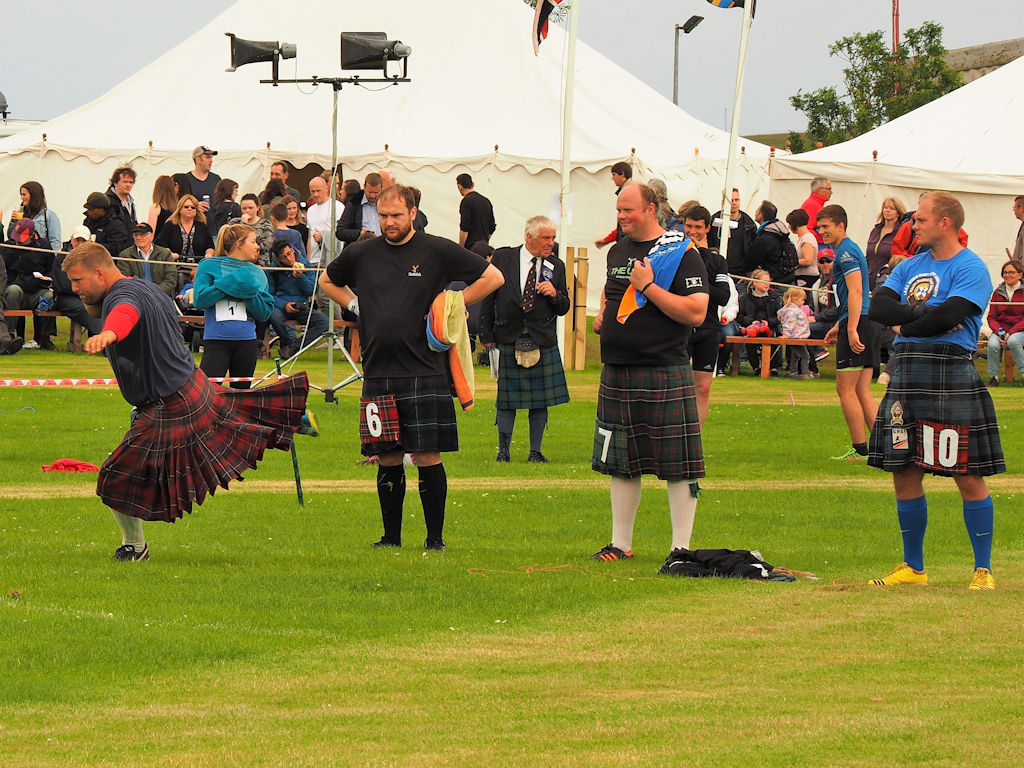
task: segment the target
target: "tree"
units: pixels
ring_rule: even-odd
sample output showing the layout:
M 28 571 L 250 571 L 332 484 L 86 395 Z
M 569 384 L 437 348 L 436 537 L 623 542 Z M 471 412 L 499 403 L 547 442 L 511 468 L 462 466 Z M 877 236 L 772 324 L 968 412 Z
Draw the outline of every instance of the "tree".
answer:
M 792 106 L 805 114 L 808 120 L 807 139 L 827 145 L 851 139 L 960 87 L 961 75 L 949 69 L 945 59 L 941 25 L 928 21 L 918 29 L 908 29 L 895 52 L 886 44 L 881 31 L 844 37 L 829 46 L 829 55 L 844 58 L 850 64 L 843 69 L 845 92 L 841 96 L 834 87 L 821 88 L 807 93 L 800 91 L 789 99 Z M 807 148 L 802 136 L 790 132 L 791 147 L 796 153 Z

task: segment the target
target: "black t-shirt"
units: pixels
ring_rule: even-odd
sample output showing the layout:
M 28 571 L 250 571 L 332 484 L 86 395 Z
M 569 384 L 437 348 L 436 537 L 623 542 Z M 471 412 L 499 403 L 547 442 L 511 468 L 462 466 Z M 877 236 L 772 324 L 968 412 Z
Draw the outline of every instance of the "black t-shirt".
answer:
M 492 204 L 486 197 L 474 191 L 470 191 L 463 198 L 460 204 L 460 230 L 467 233 L 465 245 L 467 249 L 480 240 L 486 244 L 496 228 Z
M 188 174 L 191 187 L 192 193 L 201 203 L 208 194 L 208 202 L 210 206 L 210 211 L 205 212 L 208 222 L 212 214 L 214 194 L 217 184 L 221 181 L 221 177 L 217 173 L 210 172 L 205 180 L 200 180 L 195 177 L 192 171 Z
M 602 321 L 600 337 L 602 362 L 606 364 L 631 365 L 677 365 L 688 361 L 687 349 L 691 327 L 682 325 L 668 317 L 651 301 L 631 314 L 621 325 L 616 316 L 621 299 L 629 285 L 629 277 L 634 261 L 647 257 L 656 240 L 636 242 L 624 237 L 610 249 L 607 259 L 607 279 L 605 287 L 606 307 Z M 691 249 L 683 256 L 669 291 L 680 296 L 708 292 L 708 275 L 702 259 L 697 250 Z
M 359 285 L 360 332 L 365 376 L 370 377 L 411 377 L 445 373 L 446 356 L 430 350 L 427 343 L 425 322 L 431 303 L 447 284 L 458 279 L 470 284 L 482 275 L 489 264 L 484 259 L 447 239 L 417 232 L 404 245 L 392 245 L 383 237 L 351 244 L 326 269 L 329 279 L 336 285 Z

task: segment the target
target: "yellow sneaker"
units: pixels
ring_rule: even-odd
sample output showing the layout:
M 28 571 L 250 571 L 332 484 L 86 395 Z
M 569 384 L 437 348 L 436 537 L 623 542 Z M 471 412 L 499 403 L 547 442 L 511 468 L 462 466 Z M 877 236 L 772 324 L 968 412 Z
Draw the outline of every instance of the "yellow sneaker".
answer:
M 992 573 L 988 568 L 980 567 L 974 571 L 969 590 L 986 590 L 991 591 L 995 589 L 995 581 Z
M 925 585 L 929 582 L 926 572 L 913 569 L 905 562 L 895 568 L 885 577 L 881 579 L 873 579 L 868 582 L 870 585 L 881 586 L 914 585 Z

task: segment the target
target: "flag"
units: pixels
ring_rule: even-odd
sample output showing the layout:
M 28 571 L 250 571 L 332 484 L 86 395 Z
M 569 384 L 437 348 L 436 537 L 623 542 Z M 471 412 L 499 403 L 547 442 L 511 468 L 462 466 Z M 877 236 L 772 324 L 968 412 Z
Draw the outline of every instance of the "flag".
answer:
M 532 38 L 535 55 L 539 53 L 539 47 L 541 43 L 548 35 L 549 24 L 548 19 L 552 10 L 562 0 L 538 0 L 536 5 Z
M 707 2 L 716 7 L 725 9 L 730 8 L 744 8 L 745 4 L 745 0 L 707 0 Z M 751 15 L 752 19 L 756 11 L 756 0 L 751 0 L 753 3 Z

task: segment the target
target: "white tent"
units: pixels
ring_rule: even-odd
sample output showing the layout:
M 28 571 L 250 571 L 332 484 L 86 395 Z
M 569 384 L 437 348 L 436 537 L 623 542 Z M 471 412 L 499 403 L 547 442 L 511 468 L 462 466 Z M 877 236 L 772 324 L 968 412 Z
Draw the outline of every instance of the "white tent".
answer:
M 239 182 L 243 192 L 263 189 L 273 160 L 286 159 L 299 168 L 311 163 L 331 165 L 331 86 L 263 85 L 257 81 L 270 77 L 270 63 L 251 64 L 229 74 L 229 31 L 241 38 L 297 43 L 298 58 L 281 62 L 281 78 L 343 76 L 340 66 L 340 31 L 381 31 L 412 46 L 408 84 L 344 86 L 339 97 L 339 155 L 348 177 L 388 167 L 403 181 L 420 187 L 432 234 L 458 236 L 456 173 L 472 173 L 478 190 L 493 200 L 499 227 L 492 244 L 520 243 L 525 218 L 550 211 L 559 186 L 561 72 L 564 34 L 556 24 L 535 59 L 529 37 L 534 12 L 520 0 L 448 0 L 444 3 L 403 0 L 383 4 L 341 0 L 309 0 L 287 10 L 271 0 L 241 0 L 194 35 L 93 102 L 0 142 L 0 169 L 8 185 L 0 191 L 0 207 L 8 211 L 17 200 L 17 182 L 38 179 L 67 230 L 80 221 L 81 204 L 90 191 L 104 189 L 114 167 L 128 162 L 140 173 L 135 190 L 138 202 L 146 207 L 156 176 L 191 169 L 191 148 L 201 143 L 219 151 L 213 171 Z M 586 45 L 578 45 L 573 144 L 574 214 L 569 231 L 569 245 L 587 245 L 614 226 L 613 188 L 606 170 L 613 162 L 632 159 L 639 177 L 659 176 L 667 181 L 673 203 L 699 197 L 714 210 L 721 194 L 729 135 L 696 120 Z M 747 141 L 737 180 L 747 200 L 766 195 L 768 147 Z M 590 269 L 600 285 L 603 261 Z
M 897 196 L 912 210 L 921 191 L 944 190 L 954 192 L 965 206 L 969 246 L 983 257 L 994 271 L 1005 258 L 1004 247 L 1012 246 L 1019 224 L 1011 213 L 1013 197 L 1024 192 L 1024 146 L 1019 131 L 1024 122 L 1024 96 L 1019 85 L 1024 73 L 1023 57 L 955 91 L 850 141 L 802 154 L 773 159 L 771 166 L 773 200 L 785 211 L 797 206 L 808 195 L 808 182 L 819 175 L 833 179 L 833 202 L 844 205 L 851 217 L 849 233 L 863 245 L 886 196 Z

